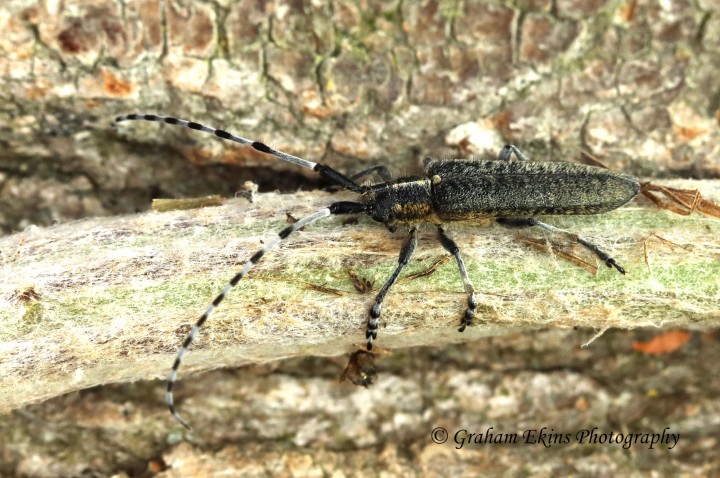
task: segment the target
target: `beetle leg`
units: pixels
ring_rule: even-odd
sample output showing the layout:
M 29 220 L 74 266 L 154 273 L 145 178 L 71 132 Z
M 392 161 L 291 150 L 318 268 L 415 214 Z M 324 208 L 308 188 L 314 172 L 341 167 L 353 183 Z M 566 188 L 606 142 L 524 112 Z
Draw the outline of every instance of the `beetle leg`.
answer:
M 497 160 L 505 161 L 510 160 L 513 153 L 515 154 L 518 159 L 525 161 L 529 160 L 517 147 L 511 144 L 508 144 L 503 147 L 498 155 Z
M 377 337 L 378 319 L 380 315 L 382 306 L 385 296 L 397 279 L 401 271 L 407 264 L 417 245 L 417 227 L 413 226 L 410 230 L 408 235 L 403 244 L 399 258 L 398 265 L 393 273 L 383 286 L 375 298 L 375 302 L 370 311 L 370 316 L 367 323 L 366 333 L 367 343 L 367 350 L 371 350 L 373 342 Z
M 465 291 L 468 295 L 467 308 L 458 331 L 463 332 L 467 326 L 471 324 L 477 304 L 473 285 L 469 278 L 463 261 L 460 255 L 458 246 L 446 233 L 442 226 L 438 226 L 438 232 L 440 241 L 443 247 L 455 257 L 463 283 Z
M 566 234 L 573 238 L 580 244 L 587 249 L 591 251 L 610 268 L 614 266 L 621 274 L 625 274 L 625 270 L 611 257 L 597 246 L 574 233 L 550 225 L 539 221 L 533 218 L 497 218 L 497 222 L 505 227 L 516 228 L 522 228 L 536 226 L 552 233 L 561 233 Z
M 386 166 L 382 165 L 374 165 L 353 174 L 348 177 L 354 182 L 357 182 L 374 172 L 377 172 L 381 179 L 385 182 L 392 182 L 392 176 L 389 170 Z

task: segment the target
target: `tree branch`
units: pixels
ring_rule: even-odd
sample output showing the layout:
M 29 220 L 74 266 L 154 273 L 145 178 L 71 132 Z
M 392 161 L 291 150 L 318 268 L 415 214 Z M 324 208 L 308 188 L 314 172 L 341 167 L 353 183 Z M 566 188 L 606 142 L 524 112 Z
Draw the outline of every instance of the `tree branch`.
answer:
M 286 212 L 299 219 L 342 196 L 314 192 L 291 195 L 261 194 L 253 205 L 239 198 L 218 207 L 87 220 L 43 229 L 31 227 L 23 233 L 0 239 L 3 278 L 0 293 L 0 413 L 30 402 L 95 385 L 165 376 L 189 327 L 246 259 L 287 224 Z M 621 209 L 604 215 L 548 218 L 547 222 L 579 234 L 607 251 L 629 272 L 624 276 L 601 265 L 596 275 L 561 258 L 574 257 L 595 265 L 595 256 L 538 230 L 518 230 L 453 223 L 447 230 L 460 247 L 477 292 L 478 310 L 474 325 L 461 334 L 456 330 L 467 301 L 454 260 L 421 277 L 400 282 L 387 295 L 376 344 L 382 350 L 419 345 L 438 345 L 513 331 L 549 327 L 591 326 L 600 329 L 668 325 L 696 328 L 717 327 L 720 322 L 718 221 L 696 214 L 685 218 L 659 209 L 640 197 Z M 364 217 L 354 226 L 334 217 L 300 230 L 262 258 L 209 320 L 183 362 L 181 378 L 189 372 L 304 355 L 340 355 L 363 346 L 367 311 L 374 295 L 395 266 L 404 230 L 393 234 Z M 435 229 L 427 226 L 420 229 L 418 249 L 403 277 L 423 272 L 446 254 L 437 241 Z M 699 189 L 710 199 L 720 198 L 720 181 L 672 181 L 667 185 Z M 374 283 L 373 292 L 359 293 L 349 272 Z M 553 245 L 554 255 L 527 244 L 534 242 Z M 677 245 L 673 247 L 650 236 L 652 232 Z M 644 261 L 647 238 L 649 270 Z

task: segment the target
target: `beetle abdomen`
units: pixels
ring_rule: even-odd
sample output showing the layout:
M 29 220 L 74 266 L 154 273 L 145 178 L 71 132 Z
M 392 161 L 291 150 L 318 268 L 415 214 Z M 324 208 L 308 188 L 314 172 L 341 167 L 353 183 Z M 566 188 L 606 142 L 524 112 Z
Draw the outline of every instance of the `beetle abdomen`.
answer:
M 468 220 L 489 217 L 530 217 L 536 215 L 563 215 L 600 213 L 615 209 L 625 204 L 639 192 L 640 185 L 632 176 L 602 168 L 580 164 L 560 162 L 448 160 L 430 162 L 425 171 L 431 181 L 434 211 L 441 220 Z

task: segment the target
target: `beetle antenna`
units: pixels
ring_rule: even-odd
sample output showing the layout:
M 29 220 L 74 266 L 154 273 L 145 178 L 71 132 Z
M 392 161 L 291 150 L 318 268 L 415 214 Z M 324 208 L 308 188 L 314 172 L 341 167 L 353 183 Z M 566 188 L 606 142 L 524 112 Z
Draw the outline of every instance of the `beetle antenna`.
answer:
M 115 117 L 115 123 L 126 121 L 139 120 L 158 122 L 180 126 L 212 134 L 218 137 L 251 147 L 257 151 L 268 154 L 283 160 L 317 172 L 322 177 L 345 189 L 360 193 L 364 192 L 367 188 L 360 186 L 347 177 L 328 166 L 310 161 L 301 158 L 272 148 L 261 142 L 255 141 L 218 129 L 194 122 L 173 117 L 150 114 L 129 114 Z
M 227 295 L 249 271 L 264 255 L 268 251 L 273 248 L 281 241 L 294 232 L 308 224 L 331 215 L 360 213 L 364 211 L 365 204 L 342 201 L 333 204 L 303 218 L 279 232 L 275 238 L 268 242 L 249 259 L 212 302 L 193 326 L 178 351 L 168 378 L 166 396 L 166 403 L 173 417 L 184 427 L 189 430 L 189 425 L 180 416 L 175 409 L 173 391 L 182 358 L 197 335 L 199 330 Z

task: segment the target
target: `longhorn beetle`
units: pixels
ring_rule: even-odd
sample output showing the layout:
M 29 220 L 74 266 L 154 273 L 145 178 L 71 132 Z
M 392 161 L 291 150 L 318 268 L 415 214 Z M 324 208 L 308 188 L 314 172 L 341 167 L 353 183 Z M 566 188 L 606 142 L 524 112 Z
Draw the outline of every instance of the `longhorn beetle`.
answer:
M 420 223 L 429 222 L 436 225 L 440 243 L 456 260 L 465 291 L 468 295 L 467 305 L 458 330 L 462 332 L 470 325 L 477 305 L 473 285 L 469 278 L 457 245 L 445 232 L 442 224 L 455 221 L 476 221 L 490 218 L 507 227 L 520 228 L 536 226 L 551 232 L 564 232 L 593 253 L 609 267 L 625 275 L 625 270 L 597 246 L 576 235 L 536 220 L 535 215 L 565 215 L 596 214 L 616 209 L 631 200 L 641 190 L 638 181 L 629 175 L 593 166 L 562 162 L 530 162 L 517 147 L 508 144 L 500 151 L 497 160 L 432 160 L 425 166 L 425 175 L 393 179 L 385 165 L 376 165 L 347 176 L 328 166 L 303 159 L 274 149 L 262 143 L 197 123 L 171 117 L 145 114 L 131 114 L 117 117 L 114 121 L 141 120 L 167 123 L 201 131 L 251 147 L 256 150 L 314 171 L 334 185 L 358 194 L 357 201 L 338 201 L 303 218 L 282 230 L 251 257 L 212 302 L 194 325 L 179 349 L 168 379 L 166 397 L 167 406 L 174 417 L 185 427 L 190 427 L 176 412 L 173 399 L 173 390 L 181 360 L 201 327 L 226 296 L 261 258 L 281 241 L 305 225 L 332 215 L 365 214 L 393 231 L 400 226 L 406 226 L 409 232 L 401 248 L 397 267 L 379 291 L 370 310 L 366 328 L 367 350 L 371 350 L 375 339 L 384 298 L 413 254 L 417 243 L 417 228 Z M 368 186 L 359 184 L 359 180 L 376 172 L 384 182 Z M 513 153 L 520 161 L 511 161 Z

